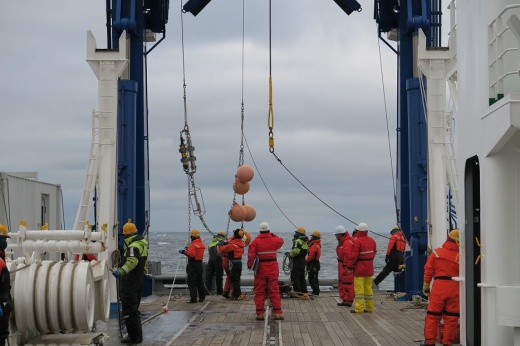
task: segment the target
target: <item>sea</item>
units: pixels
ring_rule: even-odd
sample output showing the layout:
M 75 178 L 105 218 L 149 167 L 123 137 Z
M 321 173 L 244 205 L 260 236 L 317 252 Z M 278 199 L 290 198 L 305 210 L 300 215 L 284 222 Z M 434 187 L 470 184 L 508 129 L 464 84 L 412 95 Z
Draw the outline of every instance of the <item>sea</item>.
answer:
M 150 232 L 148 236 L 149 246 L 149 252 L 148 261 L 161 262 L 161 274 L 164 275 L 179 273 L 184 275 L 186 264 L 186 256 L 179 254 L 178 250 L 184 248 L 189 242 L 189 237 L 187 233 L 173 232 Z M 322 247 L 322 253 L 320 261 L 321 268 L 319 274 L 319 278 L 323 278 L 330 279 L 337 278 L 337 264 L 336 251 L 337 241 L 333 234 L 325 235 L 322 233 L 321 243 Z M 280 270 L 279 281 L 289 281 L 289 275 L 283 271 L 283 263 L 284 253 L 290 251 L 291 249 L 294 232 L 282 232 L 276 234 L 284 239 L 285 243 L 279 251 L 278 259 Z M 377 243 L 377 254 L 374 262 L 375 272 L 374 277 L 381 271 L 385 264 L 384 260 L 388 242 L 388 238 L 383 236 L 371 235 Z M 392 273 L 378 286 L 382 290 L 394 290 L 394 278 Z M 253 272 L 247 269 L 245 265 L 247 252 L 247 247 L 243 258 L 244 268 L 242 274 L 242 278 L 253 279 Z M 212 238 L 212 234 L 201 232 L 201 236 L 204 243 L 208 246 Z M 207 250 L 203 261 L 207 261 L 209 256 Z M 251 233 L 253 239 L 259 233 Z

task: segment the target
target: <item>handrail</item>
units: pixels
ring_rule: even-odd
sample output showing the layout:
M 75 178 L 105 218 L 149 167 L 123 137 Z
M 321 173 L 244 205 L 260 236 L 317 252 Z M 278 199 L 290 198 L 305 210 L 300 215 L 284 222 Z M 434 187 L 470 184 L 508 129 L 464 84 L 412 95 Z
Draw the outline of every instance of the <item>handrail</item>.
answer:
M 506 81 L 515 76 L 519 77 L 520 65 L 520 50 L 518 47 L 519 42 L 515 39 L 514 41 L 517 45 L 516 47 L 510 37 L 507 37 L 508 33 L 513 33 L 507 22 L 510 16 L 516 14 L 520 14 L 520 4 L 512 4 L 503 8 L 498 14 L 496 18 L 489 22 L 488 27 L 488 44 L 490 48 L 490 56 L 488 64 L 489 78 L 489 98 L 491 104 L 507 94 L 518 92 L 518 90 L 512 90 L 509 86 Z M 512 59 L 513 62 L 507 62 L 511 60 L 511 54 L 518 54 L 519 56 Z M 514 14 L 510 12 L 514 10 Z M 512 83 L 515 85 L 519 83 Z

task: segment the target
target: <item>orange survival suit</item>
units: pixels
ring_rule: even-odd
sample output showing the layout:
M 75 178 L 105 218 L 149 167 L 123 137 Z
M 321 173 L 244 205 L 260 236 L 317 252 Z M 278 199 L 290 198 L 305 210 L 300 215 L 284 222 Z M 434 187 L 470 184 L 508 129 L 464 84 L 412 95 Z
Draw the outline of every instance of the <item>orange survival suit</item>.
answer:
M 458 239 L 458 230 L 454 230 L 440 248 L 436 248 L 430 255 L 424 268 L 424 294 L 429 296 L 429 301 L 424 329 L 425 345 L 435 345 L 438 326 L 442 318 L 444 318 L 444 330 L 442 343 L 445 345 L 452 345 L 454 340 L 458 323 L 459 313 L 459 283 L 451 278 L 459 276 L 459 251 L 457 243 Z M 429 289 L 432 278 L 434 281 L 430 294 Z M 455 238 L 455 231 L 456 231 L 456 239 L 452 239 L 451 234 Z

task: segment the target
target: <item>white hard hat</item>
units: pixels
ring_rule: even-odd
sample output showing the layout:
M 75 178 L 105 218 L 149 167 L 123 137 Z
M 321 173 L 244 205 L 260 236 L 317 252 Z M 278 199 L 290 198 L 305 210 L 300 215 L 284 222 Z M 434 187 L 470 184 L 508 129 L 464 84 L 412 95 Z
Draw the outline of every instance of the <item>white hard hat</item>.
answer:
M 361 231 L 368 231 L 369 229 L 367 224 L 363 222 L 359 223 L 355 228 L 356 230 Z
M 334 234 L 335 235 L 340 234 L 344 234 L 346 231 L 344 226 L 340 225 L 336 226 Z
M 268 223 L 266 222 L 262 222 L 259 226 L 259 231 L 262 232 L 270 231 L 270 227 Z

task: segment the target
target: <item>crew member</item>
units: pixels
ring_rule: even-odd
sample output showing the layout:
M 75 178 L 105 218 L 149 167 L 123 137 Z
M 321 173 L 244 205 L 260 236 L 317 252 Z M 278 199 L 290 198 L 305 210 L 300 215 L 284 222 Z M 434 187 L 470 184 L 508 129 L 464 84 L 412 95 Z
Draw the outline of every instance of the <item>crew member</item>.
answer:
M 190 293 L 190 300 L 186 303 L 197 303 L 197 292 L 198 296 L 199 302 L 204 302 L 205 298 L 205 291 L 203 279 L 203 266 L 202 262 L 205 250 L 205 246 L 200 237 L 200 231 L 194 228 L 190 233 L 191 243 L 184 249 L 179 250 L 179 253 L 186 255 L 188 258 L 188 263 L 186 268 L 188 289 Z
M 277 259 L 277 251 L 282 247 L 284 240 L 270 232 L 270 225 L 266 222 L 262 222 L 259 226 L 260 234 L 249 244 L 247 265 L 248 269 L 255 269 L 254 280 L 254 298 L 256 309 L 256 320 L 265 320 L 265 310 L 264 306 L 266 297 L 266 292 L 269 296 L 270 302 L 272 306 L 275 320 L 284 320 L 281 305 L 281 298 L 278 281 L 279 275 L 279 269 Z
M 376 243 L 373 238 L 368 235 L 368 225 L 362 221 L 355 228 L 357 232 L 353 242 L 351 253 L 347 261 L 347 267 L 349 272 L 353 271 L 354 277 L 355 308 L 349 312 L 354 313 L 361 313 L 365 312 L 372 313 L 374 309 L 373 294 L 372 286 L 373 282 L 372 276 L 374 275 L 374 265 L 373 261 L 377 251 L 376 247 Z
M 308 297 L 307 283 L 305 278 L 306 262 L 306 258 L 308 251 L 309 247 L 308 243 L 308 239 L 305 234 L 305 229 L 302 227 L 298 227 L 294 234 L 292 248 L 291 252 L 288 254 L 292 262 L 291 273 L 290 277 L 293 287 L 293 291 L 297 293 L 306 295 L 304 298 Z
M 213 238 L 208 248 L 209 257 L 206 268 L 206 288 L 208 293 L 212 291 L 213 278 L 215 278 L 216 290 L 217 295 L 223 295 L 223 271 L 222 256 L 216 253 L 215 249 L 216 250 L 218 242 L 225 239 L 226 235 L 225 231 L 219 231 Z
M 353 243 L 353 239 L 343 225 L 338 225 L 335 229 L 334 234 L 338 242 L 336 249 L 338 264 L 338 290 L 341 301 L 336 305 L 351 307 L 354 300 L 354 274 L 347 269 L 347 260 L 351 252 Z
M 242 238 L 244 237 L 244 231 L 241 229 L 237 229 L 233 232 L 233 236 L 227 243 L 223 240 L 219 241 L 218 245 L 219 251 L 227 256 L 229 262 L 229 266 L 231 286 L 233 287 L 233 296 L 230 297 L 233 299 L 242 299 L 241 294 L 241 290 L 240 283 L 241 285 L 242 262 L 242 256 L 245 248 L 245 244 Z
M 459 229 L 454 229 L 449 234 L 446 240 L 440 248 L 436 248 L 429 256 L 424 269 L 423 295 L 429 296 L 429 300 L 425 322 L 424 330 L 425 342 L 421 344 L 424 346 L 435 345 L 438 327 L 442 317 L 444 320 L 444 325 L 442 341 L 443 345 L 452 345 L 456 335 L 459 316 L 459 283 L 451 278 L 459 276 Z M 435 284 L 430 285 L 433 279 Z
M 9 323 L 10 313 L 14 307 L 10 293 L 11 288 L 10 281 L 10 274 L 7 268 L 6 262 L 5 251 L 7 247 L 7 238 L 11 238 L 8 235 L 8 230 L 6 226 L 0 223 L 0 346 L 5 346 L 7 338 L 9 337 Z
M 402 270 L 402 266 L 404 263 L 404 253 L 406 246 L 406 240 L 402 231 L 398 226 L 394 226 L 390 233 L 392 234 L 389 240 L 386 253 L 385 260 L 386 265 L 374 280 L 374 283 L 377 287 L 392 271 L 399 274 Z
M 229 260 L 226 254 L 222 254 L 222 262 L 223 268 L 226 274 L 226 277 L 223 290 L 223 297 L 227 299 L 231 299 L 231 296 L 234 296 L 231 283 L 231 272 L 229 269 Z
M 136 226 L 129 220 L 123 227 L 123 231 L 125 251 L 124 250 L 125 263 L 120 267 L 112 272 L 113 276 L 120 280 L 120 298 L 122 306 L 122 318 L 125 323 L 128 334 L 129 335 L 120 341 L 123 343 L 141 343 L 143 339 L 142 328 L 139 309 L 141 298 L 141 290 L 144 274 L 144 270 L 148 254 L 148 242 L 143 237 L 139 235 Z
M 321 246 L 321 232 L 314 230 L 311 235 L 311 238 L 308 244 L 309 244 L 308 254 L 306 260 L 306 264 L 309 284 L 312 289 L 313 295 L 319 295 L 320 291 L 318 275 L 320 268 Z

